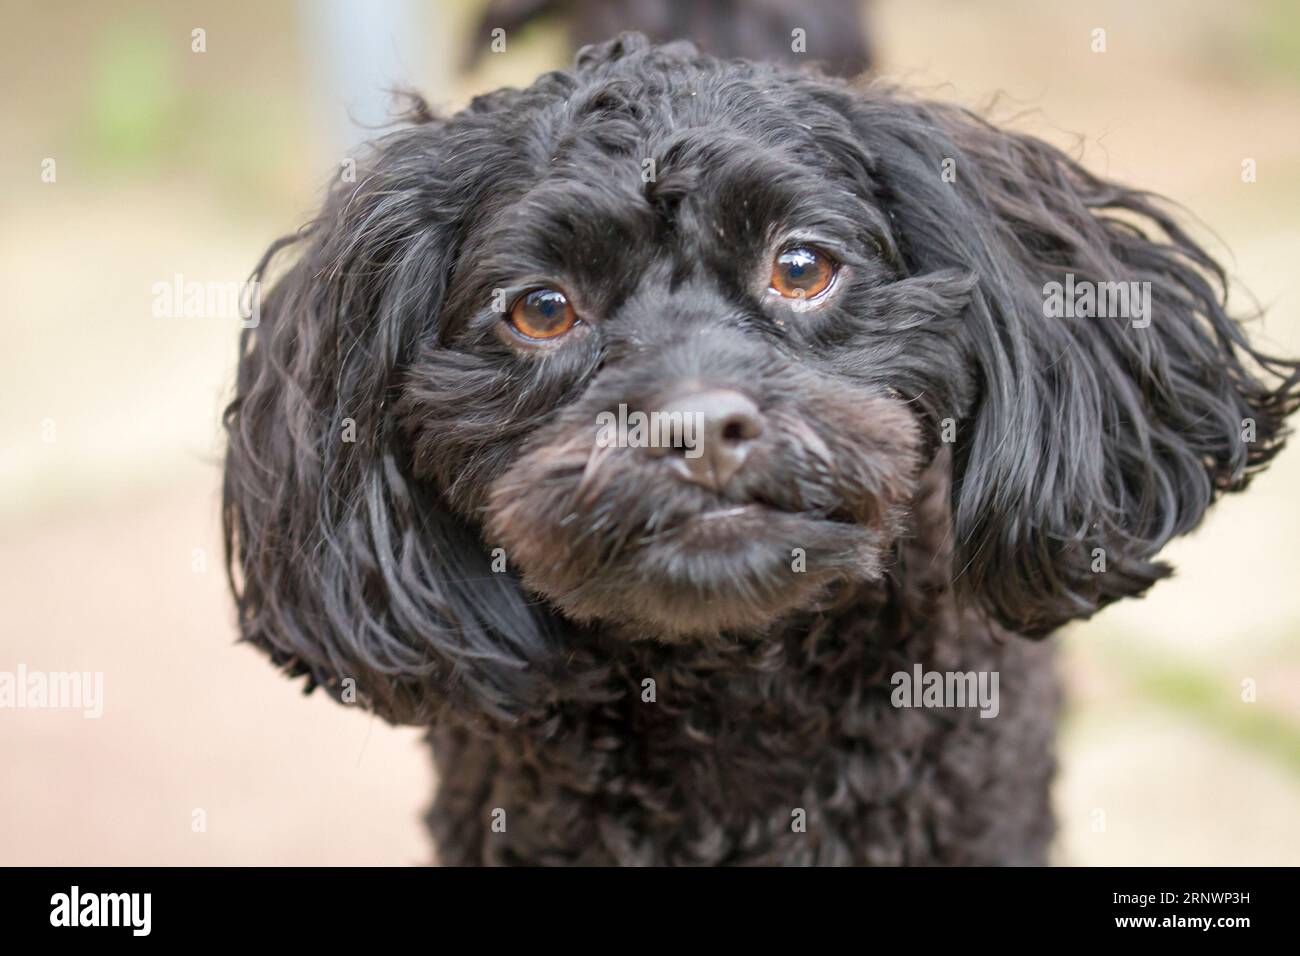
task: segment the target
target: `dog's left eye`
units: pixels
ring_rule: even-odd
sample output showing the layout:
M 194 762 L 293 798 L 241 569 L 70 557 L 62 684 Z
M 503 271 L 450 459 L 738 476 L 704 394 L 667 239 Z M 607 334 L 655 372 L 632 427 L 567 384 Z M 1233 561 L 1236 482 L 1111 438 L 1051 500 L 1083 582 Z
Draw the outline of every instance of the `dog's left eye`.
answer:
M 837 265 L 830 257 L 818 250 L 808 246 L 800 245 L 786 248 L 774 258 L 770 281 L 770 291 L 787 299 L 810 300 L 827 291 L 835 275 Z
M 572 329 L 577 322 L 577 316 L 567 296 L 557 288 L 539 288 L 524 294 L 511 306 L 508 322 L 520 335 L 532 340 L 548 340 L 558 338 Z

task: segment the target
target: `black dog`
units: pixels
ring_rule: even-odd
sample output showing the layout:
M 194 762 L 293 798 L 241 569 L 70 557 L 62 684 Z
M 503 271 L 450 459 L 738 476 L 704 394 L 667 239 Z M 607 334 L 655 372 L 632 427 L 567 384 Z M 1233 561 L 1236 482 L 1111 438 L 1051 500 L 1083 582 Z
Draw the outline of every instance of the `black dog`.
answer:
M 775 67 L 723 61 L 627 35 L 579 54 L 575 69 L 479 98 L 457 117 L 422 121 L 380 140 L 357 182 L 337 185 L 315 224 L 269 250 L 258 276 L 291 244 L 300 253 L 263 302 L 261 327 L 245 333 L 229 429 L 224 515 L 242 633 L 287 669 L 398 722 L 429 725 L 441 787 L 429 821 L 445 863 L 1042 863 L 1052 832 L 1048 798 L 1057 694 L 1049 646 L 1031 640 L 1166 576 L 1156 552 L 1274 457 L 1300 396 L 1297 364 L 1258 354 L 1224 310 L 1222 271 L 1150 195 L 1095 178 L 1050 145 L 994 128 L 962 110 Z M 893 675 L 926 672 L 998 676 L 997 716 L 969 707 L 898 707 Z M 634 412 L 676 414 L 670 440 L 646 449 L 609 441 L 601 423 Z M 1099 290 L 1053 308 L 1053 284 Z

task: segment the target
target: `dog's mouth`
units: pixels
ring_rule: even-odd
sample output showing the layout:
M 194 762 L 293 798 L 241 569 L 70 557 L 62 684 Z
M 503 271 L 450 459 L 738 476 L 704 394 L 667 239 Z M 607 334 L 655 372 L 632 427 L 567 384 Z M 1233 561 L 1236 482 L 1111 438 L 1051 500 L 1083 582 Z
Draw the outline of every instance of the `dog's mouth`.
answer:
M 788 513 L 761 503 L 754 503 L 726 505 L 711 508 L 689 518 L 684 522 L 686 526 L 717 523 L 732 526 L 759 523 L 765 518 Z M 861 523 L 845 510 L 833 509 L 823 514 L 798 513 L 794 516 L 808 520 L 827 521 L 846 524 Z
M 545 541 L 506 538 L 506 553 L 516 558 L 526 585 L 578 621 L 603 622 L 630 636 L 673 640 L 691 636 L 760 629 L 790 610 L 812 608 L 837 582 L 877 578 L 884 571 L 891 535 L 882 528 L 832 516 L 785 511 L 761 503 L 715 506 L 677 519 L 660 519 L 655 526 L 629 536 L 589 534 L 566 538 L 558 529 L 579 528 L 592 517 L 567 515 L 545 532 Z
M 663 459 L 638 454 L 639 449 L 595 449 L 590 432 L 590 413 L 573 411 L 544 428 L 493 486 L 486 506 L 488 542 L 504 547 L 509 565 L 521 573 L 525 586 L 574 619 L 611 625 L 634 636 L 664 639 L 762 629 L 787 613 L 816 606 L 838 583 L 877 579 L 884 573 L 907 503 L 916 466 L 917 427 L 905 408 L 891 399 L 858 399 L 851 422 L 816 420 L 790 412 L 769 414 L 770 436 L 721 493 L 681 482 Z
M 757 504 L 740 504 L 712 508 L 687 517 L 668 528 L 649 533 L 640 540 L 640 546 L 652 546 L 674 536 L 682 543 L 689 543 L 698 547 L 723 546 L 761 529 L 765 507 Z
M 693 519 L 697 522 L 709 522 L 726 521 L 730 519 L 751 518 L 761 513 L 761 506 L 755 505 L 739 505 L 735 506 L 720 508 L 704 512 Z
M 871 514 L 854 517 L 845 509 L 830 509 L 823 512 L 792 512 L 760 502 L 710 505 L 669 525 L 649 531 L 636 542 L 639 547 L 689 547 L 707 551 L 723 551 L 770 538 L 778 538 L 783 542 L 793 542 L 808 535 L 820 524 L 835 524 L 851 527 L 872 525 Z

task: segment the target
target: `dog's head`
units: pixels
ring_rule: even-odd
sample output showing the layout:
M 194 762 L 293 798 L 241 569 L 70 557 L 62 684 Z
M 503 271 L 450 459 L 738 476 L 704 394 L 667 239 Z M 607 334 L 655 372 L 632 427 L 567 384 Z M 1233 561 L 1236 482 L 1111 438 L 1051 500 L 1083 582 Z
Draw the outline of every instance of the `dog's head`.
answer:
M 1047 144 L 992 128 L 966 112 L 832 80 L 700 56 L 685 44 L 653 48 L 632 34 L 580 54 L 575 69 L 485 97 L 449 120 L 428 119 L 381 139 L 355 180 L 336 184 L 318 220 L 296 239 L 302 254 L 262 302 L 262 325 L 246 333 L 229 424 L 225 516 L 244 634 L 295 670 L 336 688 L 351 676 L 361 696 L 393 720 L 425 720 L 437 704 L 464 699 L 507 713 L 536 700 L 565 658 L 557 621 L 598 624 L 628 637 L 676 640 L 751 632 L 821 601 L 841 584 L 884 576 L 920 472 L 937 461 L 951 463 L 958 588 L 1007 628 L 1036 635 L 1149 586 L 1168 571 L 1154 556 L 1169 539 L 1194 527 L 1217 493 L 1238 488 L 1277 451 L 1300 385 L 1295 366 L 1254 352 L 1222 306 L 1222 272 L 1150 196 L 1099 180 Z

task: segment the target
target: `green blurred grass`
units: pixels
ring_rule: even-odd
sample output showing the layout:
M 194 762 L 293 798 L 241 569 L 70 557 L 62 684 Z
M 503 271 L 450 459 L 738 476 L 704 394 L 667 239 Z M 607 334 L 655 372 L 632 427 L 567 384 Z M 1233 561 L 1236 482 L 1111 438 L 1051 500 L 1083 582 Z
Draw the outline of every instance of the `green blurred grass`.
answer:
M 1095 649 L 1109 680 L 1121 682 L 1128 692 L 1195 722 L 1236 746 L 1248 749 L 1275 762 L 1300 778 L 1300 719 L 1282 711 L 1259 699 L 1249 702 L 1243 699 L 1243 688 L 1224 677 L 1224 670 L 1195 665 L 1183 659 L 1155 653 L 1135 636 L 1112 632 L 1102 635 L 1089 635 L 1087 639 L 1097 641 L 1101 646 Z M 1288 644 L 1293 649 L 1300 645 L 1292 630 Z M 1269 656 L 1275 665 L 1285 659 L 1286 655 Z M 1260 694 L 1262 681 L 1256 680 L 1256 694 Z

